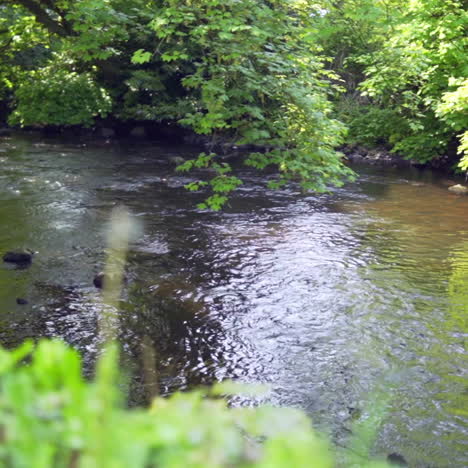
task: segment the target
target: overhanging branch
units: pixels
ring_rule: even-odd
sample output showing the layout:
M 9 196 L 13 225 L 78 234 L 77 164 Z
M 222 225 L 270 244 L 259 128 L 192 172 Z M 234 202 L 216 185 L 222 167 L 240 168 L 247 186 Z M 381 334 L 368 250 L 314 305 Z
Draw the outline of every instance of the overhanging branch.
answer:
M 32 13 L 35 17 L 37 21 L 47 28 L 50 32 L 58 35 L 64 37 L 68 36 L 72 33 L 71 29 L 68 24 L 58 21 L 51 17 L 47 11 L 47 7 L 43 6 L 39 3 L 33 0 L 18 0 L 17 3 L 21 5 Z

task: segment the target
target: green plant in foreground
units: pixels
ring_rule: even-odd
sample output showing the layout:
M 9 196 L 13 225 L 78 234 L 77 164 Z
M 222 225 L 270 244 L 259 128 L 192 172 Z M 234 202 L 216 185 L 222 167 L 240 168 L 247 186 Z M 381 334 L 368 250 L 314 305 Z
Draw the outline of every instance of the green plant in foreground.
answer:
M 14 351 L 0 350 L 0 466 L 20 468 L 61 467 L 223 467 L 335 467 L 330 447 L 326 441 L 311 428 L 308 418 L 301 411 L 282 408 L 229 408 L 225 400 L 217 396 L 232 390 L 223 383 L 210 390 L 200 390 L 187 393 L 177 393 L 168 398 L 156 398 L 150 408 L 127 409 L 118 387 L 117 348 L 112 344 L 101 357 L 94 381 L 88 382 L 82 377 L 79 354 L 62 342 L 42 340 L 36 347 L 29 341 Z M 359 456 L 357 465 L 351 457 L 345 466 L 387 466 L 380 462 L 368 462 Z M 23 360 L 30 358 L 30 364 L 22 365 Z

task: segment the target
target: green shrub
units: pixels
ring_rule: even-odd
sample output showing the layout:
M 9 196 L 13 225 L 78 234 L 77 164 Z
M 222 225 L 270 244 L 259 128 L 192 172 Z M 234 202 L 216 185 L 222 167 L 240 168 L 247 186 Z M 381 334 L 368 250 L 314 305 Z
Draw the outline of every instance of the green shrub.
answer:
M 458 137 L 460 154 L 464 151 L 461 131 L 465 131 L 468 125 L 465 81 L 467 73 L 466 58 L 466 23 L 467 19 L 466 6 L 462 0 L 412 0 L 402 11 L 401 17 L 396 21 L 387 41 L 381 49 L 373 53 L 361 56 L 360 62 L 365 65 L 365 79 L 359 86 L 363 95 L 367 96 L 380 106 L 394 111 L 407 126 L 402 133 L 397 128 L 392 142 L 394 150 L 414 159 L 424 162 L 447 152 L 453 139 Z
M 79 73 L 51 66 L 29 72 L 29 77 L 20 83 L 15 93 L 17 106 L 9 120 L 9 124 L 22 126 L 35 125 L 92 125 L 95 117 L 99 116 L 105 117 L 112 107 L 111 99 L 108 93 L 97 84 L 90 73 Z
M 118 387 L 117 354 L 115 345 L 111 345 L 100 360 L 94 381 L 86 382 L 82 376 L 79 354 L 62 342 L 43 340 L 36 347 L 29 341 L 14 351 L 0 350 L 0 465 L 7 468 L 95 467 L 103 468 L 147 467 L 307 467 L 322 468 L 334 466 L 332 451 L 324 439 L 313 431 L 306 416 L 298 410 L 261 407 L 255 408 L 230 408 L 218 394 L 229 392 L 229 385 L 221 384 L 210 391 L 199 390 L 188 393 L 177 393 L 168 398 L 156 398 L 150 408 L 126 409 L 124 398 Z M 350 459 L 349 466 L 386 466 L 378 462 L 371 463 L 361 458 L 357 465 Z M 366 451 L 369 444 L 354 444 L 352 446 Z
M 360 104 L 353 99 L 342 97 L 337 104 L 337 112 L 338 116 L 348 127 L 347 143 L 356 144 L 372 147 L 379 145 L 385 145 L 397 140 L 399 134 L 403 133 L 407 129 L 407 125 L 393 109 L 385 108 L 370 104 Z

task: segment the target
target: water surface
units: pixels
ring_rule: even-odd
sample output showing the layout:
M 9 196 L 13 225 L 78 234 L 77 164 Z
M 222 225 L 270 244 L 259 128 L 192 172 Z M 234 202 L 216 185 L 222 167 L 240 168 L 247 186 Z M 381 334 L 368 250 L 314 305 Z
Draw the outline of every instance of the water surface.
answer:
M 156 386 L 162 394 L 228 378 L 249 382 L 266 382 L 272 386 L 266 402 L 304 408 L 318 425 L 340 443 L 345 441 L 354 420 L 365 417 L 368 394 L 382 385 L 394 396 L 379 436 L 376 453 L 401 452 L 413 467 L 466 467 L 467 418 L 466 343 L 468 303 L 468 199 L 448 192 L 450 181 L 433 173 L 407 169 L 357 167 L 359 180 L 328 195 L 301 194 L 296 187 L 274 192 L 266 189 L 264 177 L 245 172 L 245 182 L 222 213 L 201 212 L 195 208 L 203 195 L 187 193 L 182 187 L 195 176 L 175 174 L 168 160 L 171 156 L 191 157 L 197 151 L 191 147 L 150 145 L 136 142 L 107 143 L 65 142 L 23 136 L 0 139 L 0 252 L 26 246 L 38 252 L 30 269 L 14 269 L 5 264 L 0 267 L 0 343 L 11 348 L 27 337 L 61 337 L 81 351 L 87 371 L 91 370 L 99 348 L 97 328 L 100 295 L 91 282 L 105 260 L 105 226 L 114 205 L 125 204 L 143 229 L 130 248 L 120 324 L 125 369 L 132 377 L 131 400 L 144 401 Z M 16 297 L 27 298 L 29 305 L 16 305 Z M 142 356 L 151 357 L 152 373 L 149 369 Z

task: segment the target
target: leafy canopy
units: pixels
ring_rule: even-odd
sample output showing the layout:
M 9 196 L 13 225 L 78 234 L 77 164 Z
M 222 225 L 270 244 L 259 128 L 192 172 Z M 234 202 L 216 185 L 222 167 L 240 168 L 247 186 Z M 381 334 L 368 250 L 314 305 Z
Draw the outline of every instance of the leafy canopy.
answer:
M 350 127 L 349 141 L 373 145 L 386 142 L 396 151 L 407 157 L 424 162 L 449 152 L 454 143 L 459 145 L 459 153 L 465 155 L 460 167 L 466 170 L 468 166 L 467 148 L 468 134 L 467 82 L 468 70 L 466 55 L 468 43 L 466 2 L 459 0 L 351 0 L 344 2 L 329 2 L 329 14 L 316 18 L 316 36 L 328 54 L 337 54 L 331 65 L 343 78 L 347 93 L 340 101 L 340 115 Z
M 27 67 L 20 67 L 15 74 L 6 80 L 14 110 L 10 117 L 10 124 L 31 125 L 92 125 L 95 120 L 109 115 L 118 120 L 160 121 L 169 119 L 198 133 L 238 144 L 252 144 L 270 149 L 264 153 L 256 152 L 247 159 L 248 165 L 261 169 L 274 163 L 280 170 L 280 177 L 270 185 L 279 186 L 292 179 L 298 180 L 305 189 L 324 191 L 329 184 L 340 185 L 353 174 L 340 162 L 341 156 L 334 148 L 343 141 L 344 125 L 330 117 L 331 107 L 329 97 L 332 75 L 328 72 L 311 36 L 311 19 L 318 6 L 307 1 L 201 0 L 196 2 L 167 0 L 157 2 L 138 0 L 127 2 L 119 0 L 40 1 L 32 3 L 24 0 L 1 8 L 0 15 L 16 15 L 15 27 L 20 28 L 28 21 L 34 29 L 38 45 L 48 50 L 46 55 L 32 58 Z M 214 192 L 203 206 L 217 209 L 225 202 L 227 193 L 242 183 L 230 173 L 230 167 L 212 154 L 202 156 L 198 163 L 213 168 L 217 175 L 206 185 Z M 9 49 L 11 61 L 17 58 L 17 50 Z M 180 169 L 185 171 L 195 165 L 193 161 Z M 192 190 L 205 185 L 190 185 Z
M 213 143 L 252 144 L 265 149 L 248 156 L 245 163 L 260 170 L 274 164 L 279 170 L 279 177 L 269 185 L 278 188 L 291 179 L 299 181 L 304 189 L 323 191 L 331 184 L 339 185 L 352 176 L 335 149 L 346 140 L 342 120 L 350 127 L 346 142 L 389 145 L 402 155 L 424 162 L 448 152 L 452 146 L 458 146 L 462 169 L 468 169 L 466 30 L 467 14 L 463 0 L 268 0 L 157 0 L 16 0 L 0 0 L 0 113 L 14 125 L 93 125 L 103 119 L 116 123 L 169 121 L 211 138 Z M 188 186 L 189 190 L 211 190 L 211 195 L 201 207 L 219 208 L 227 199 L 227 194 L 242 183 L 218 156 L 209 153 L 179 168 L 210 167 L 216 175 L 209 181 L 199 181 Z M 337 101 L 338 118 L 334 117 L 331 100 Z
M 187 91 L 189 110 L 179 122 L 192 128 L 198 133 L 216 135 L 221 132 L 228 135 L 236 144 L 254 144 L 273 148 L 265 153 L 253 153 L 245 163 L 261 170 L 272 163 L 279 167 L 282 175 L 269 186 L 278 187 L 291 179 L 299 179 L 303 188 L 325 192 L 328 183 L 340 186 L 344 178 L 351 176 L 351 172 L 343 166 L 334 148 L 343 141 L 343 125 L 329 116 L 331 109 L 327 94 L 329 73 L 324 70 L 323 63 L 309 39 L 311 5 L 306 2 L 289 2 L 279 1 L 261 2 L 250 0 L 227 2 L 219 0 L 185 1 L 168 0 L 163 2 L 156 17 L 151 23 L 160 44 L 156 50 L 147 51 L 139 50 L 134 56 L 134 61 L 141 62 L 163 61 L 181 69 L 193 68 L 180 82 Z M 187 162 L 178 170 L 188 170 L 194 167 L 211 167 L 218 173 L 209 183 L 214 193 L 201 207 L 218 208 L 225 200 L 225 194 L 241 183 L 229 174 L 230 168 L 226 163 L 218 164 L 215 156 L 202 154 L 198 161 Z M 197 189 L 203 184 L 198 183 L 188 186 L 192 190 Z

